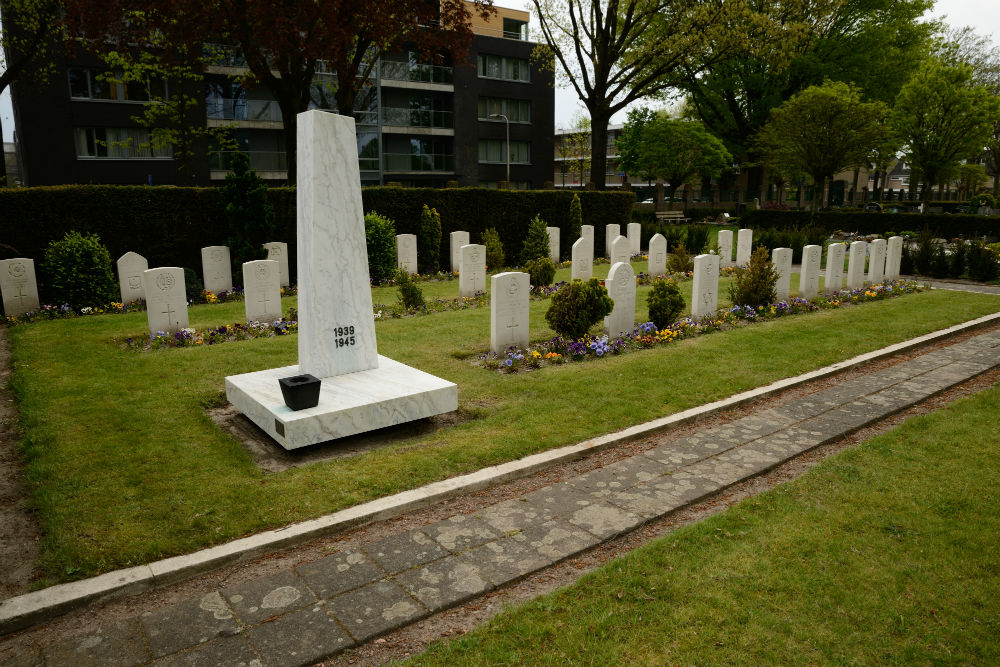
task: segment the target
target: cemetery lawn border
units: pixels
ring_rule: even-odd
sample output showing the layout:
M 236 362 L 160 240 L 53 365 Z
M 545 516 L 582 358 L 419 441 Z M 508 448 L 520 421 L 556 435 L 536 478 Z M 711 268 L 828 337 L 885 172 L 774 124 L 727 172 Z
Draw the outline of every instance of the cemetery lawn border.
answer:
M 1000 384 L 913 419 L 823 461 L 800 478 L 744 500 L 721 513 L 680 528 L 598 568 L 568 587 L 506 611 L 462 638 L 436 643 L 406 665 L 589 664 L 609 665 L 724 664 L 750 665 L 929 664 L 996 664 L 1000 657 L 996 636 L 1000 627 L 1000 514 L 996 510 L 996 480 L 1000 472 L 1000 435 L 994 425 L 1000 402 Z
M 844 310 L 822 311 L 683 341 L 675 346 L 609 358 L 599 363 L 546 368 L 526 375 L 483 373 L 473 360 L 488 345 L 489 309 L 478 309 L 378 322 L 379 353 L 459 384 L 459 423 L 357 456 L 271 474 L 260 471 L 237 441 L 212 423 L 205 409 L 224 401 L 224 376 L 296 363 L 296 339 L 283 337 L 135 354 L 112 344 L 112 338 L 143 330 L 145 313 L 56 320 L 11 329 L 14 369 L 12 383 L 20 408 L 26 481 L 44 533 L 41 587 L 185 553 L 264 530 L 315 517 L 436 481 L 576 442 L 690 408 L 996 311 L 1000 304 L 993 295 L 934 291 Z M 191 307 L 192 327 L 237 320 L 242 303 Z M 532 341 L 552 337 L 542 317 L 549 301 L 531 302 Z M 636 310 L 645 307 L 641 289 Z

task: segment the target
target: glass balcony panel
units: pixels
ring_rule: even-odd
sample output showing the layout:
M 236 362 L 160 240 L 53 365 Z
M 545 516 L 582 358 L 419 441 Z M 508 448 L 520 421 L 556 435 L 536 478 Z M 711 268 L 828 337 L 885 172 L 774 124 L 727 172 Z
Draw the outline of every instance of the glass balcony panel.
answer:
M 384 153 L 385 171 L 443 171 L 450 172 L 454 171 L 454 155 L 446 154 L 414 154 Z
M 387 80 L 420 82 L 444 84 L 451 84 L 453 68 L 426 64 L 416 64 L 394 61 L 382 61 L 381 66 L 381 78 Z
M 383 125 L 431 128 L 453 128 L 453 111 L 438 111 L 423 109 L 414 109 L 395 107 L 383 107 Z
M 208 119 L 227 120 L 264 121 L 282 122 L 282 115 L 277 102 L 269 100 L 224 100 L 220 101 L 206 101 L 206 114 Z
M 256 171 L 288 171 L 285 151 L 246 151 L 250 161 L 250 167 Z M 232 170 L 232 162 L 235 152 L 225 151 L 218 151 L 209 154 L 210 169 L 228 171 Z

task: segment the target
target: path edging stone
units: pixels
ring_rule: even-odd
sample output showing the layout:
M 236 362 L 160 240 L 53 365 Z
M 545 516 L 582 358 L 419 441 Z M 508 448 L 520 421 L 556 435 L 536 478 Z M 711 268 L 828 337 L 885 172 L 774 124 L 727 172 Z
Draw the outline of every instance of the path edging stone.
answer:
M 528 475 L 556 464 L 572 461 L 612 446 L 654 434 L 791 389 L 807 382 L 828 377 L 862 365 L 996 323 L 1000 320 L 998 312 L 899 343 L 812 371 L 619 431 L 438 482 L 352 507 L 318 518 L 267 531 L 188 554 L 165 559 L 145 565 L 115 571 L 84 580 L 62 584 L 0 601 L 0 634 L 6 634 L 52 618 L 89 603 L 114 597 L 133 594 L 186 579 L 225 565 L 303 543 L 360 525 L 400 515 L 455 496 Z

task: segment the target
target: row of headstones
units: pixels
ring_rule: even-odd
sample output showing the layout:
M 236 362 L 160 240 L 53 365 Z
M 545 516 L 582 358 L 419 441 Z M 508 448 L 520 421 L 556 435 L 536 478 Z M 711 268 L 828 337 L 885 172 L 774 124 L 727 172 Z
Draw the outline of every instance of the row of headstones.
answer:
M 138 253 L 128 252 L 116 261 L 123 305 L 138 300 L 146 300 L 150 332 L 175 331 L 188 325 L 184 270 L 179 267 L 148 268 L 148 261 Z M 287 245 L 281 241 L 265 244 L 269 259 L 243 263 L 243 275 L 247 321 L 272 321 L 281 317 L 280 288 L 289 285 Z M 0 289 L 2 293 L 5 313 L 9 316 L 23 315 L 40 307 L 33 259 L 16 258 L 0 262 Z M 229 248 L 225 246 L 210 246 L 202 249 L 204 288 L 216 294 L 233 290 Z
M 894 236 L 889 239 L 876 239 L 869 244 L 863 241 L 852 242 L 849 250 L 846 288 L 851 290 L 888 280 L 899 279 L 903 242 L 903 237 Z M 713 314 L 717 310 L 720 257 L 713 254 L 697 255 L 694 261 L 694 277 L 692 289 L 692 316 L 696 319 Z M 803 248 L 802 263 L 800 271 L 799 297 L 807 299 L 817 296 L 822 255 L 822 248 L 818 245 L 808 245 Z M 824 291 L 829 292 L 839 291 L 844 285 L 844 257 L 847 249 L 843 243 L 828 244 Z M 777 248 L 772 251 L 772 261 L 779 276 L 775 287 L 777 301 L 786 301 L 789 297 L 792 260 L 792 248 Z M 866 257 L 868 258 L 868 270 L 865 274 Z

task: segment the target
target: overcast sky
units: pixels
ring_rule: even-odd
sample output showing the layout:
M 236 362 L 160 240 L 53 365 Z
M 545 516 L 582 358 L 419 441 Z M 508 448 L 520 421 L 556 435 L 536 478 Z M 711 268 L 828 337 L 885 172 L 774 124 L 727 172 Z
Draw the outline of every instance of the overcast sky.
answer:
M 937 17 L 946 17 L 946 22 L 953 26 L 974 26 L 979 34 L 987 34 L 990 30 L 994 44 L 1000 44 L 1000 0 L 938 0 L 931 15 Z M 584 108 L 571 90 L 556 87 L 555 126 L 561 128 L 569 126 L 576 115 L 584 112 Z M 4 141 L 11 141 L 14 128 L 13 118 L 8 90 L 0 98 L 0 119 L 2 119 Z M 497 5 L 532 10 L 531 0 L 494 0 Z M 531 28 L 531 39 L 540 39 L 540 32 L 534 22 Z M 624 112 L 612 120 L 614 122 L 624 122 Z

